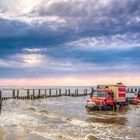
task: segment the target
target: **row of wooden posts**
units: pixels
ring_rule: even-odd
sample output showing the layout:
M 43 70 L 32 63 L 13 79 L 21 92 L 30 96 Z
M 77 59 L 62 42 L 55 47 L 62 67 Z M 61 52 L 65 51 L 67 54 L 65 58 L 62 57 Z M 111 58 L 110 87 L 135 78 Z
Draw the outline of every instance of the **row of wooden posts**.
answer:
M 127 93 L 131 92 L 129 93 L 136 93 L 134 92 L 139 93 L 140 93 L 140 89 L 136 88 L 127 88 Z
M 62 93 L 62 89 L 24 89 L 24 90 L 26 93 L 26 95 L 22 95 L 20 91 L 20 89 L 13 89 L 12 92 L 12 96 L 10 96 L 6 97 L 2 96 L 2 90 L 0 90 L 0 100 L 16 99 L 29 99 L 31 100 L 43 98 L 53 97 L 68 96 L 76 97 L 81 96 L 85 96 L 90 94 L 91 92 L 89 94 L 87 89 L 83 90 L 82 94 L 80 90 L 79 92 L 79 89 L 75 89 L 73 93 L 70 89 L 66 89 L 64 93 Z M 42 91 L 44 91 L 44 92 L 42 95 Z M 37 94 L 36 92 L 37 90 Z
M 2 92 L 5 90 L 0 90 L 0 100 L 15 99 L 30 99 L 30 100 L 42 98 L 55 97 L 66 96 L 70 96 L 74 97 L 83 96 L 90 95 L 91 93 L 94 89 L 95 88 L 91 88 L 91 91 L 89 91 L 86 89 L 85 89 L 82 91 L 78 89 L 76 89 L 73 91 L 70 89 L 65 89 L 65 91 L 62 91 L 62 89 L 10 89 L 11 93 L 12 91 L 12 96 L 7 96 L 9 97 L 2 96 Z M 129 92 L 133 93 L 137 92 L 137 93 L 139 92 L 140 94 L 140 89 L 134 88 L 127 88 L 127 93 L 131 93 Z M 19 95 L 22 93 L 19 91 L 24 90 L 26 93 L 26 95 Z M 53 90 L 56 93 L 52 93 Z M 42 91 L 44 91 L 43 95 L 42 92 Z
M 76 89 L 73 91 L 70 90 L 72 89 L 67 89 L 63 92 L 62 93 L 62 89 L 11 89 L 10 90 L 12 93 L 12 95 L 10 96 L 2 96 L 4 90 L 0 90 L 0 112 L 1 114 L 2 105 L 2 101 L 4 100 L 13 99 L 30 100 L 45 98 L 52 97 L 68 96 L 77 97 L 82 96 L 86 96 L 91 94 L 93 92 L 94 88 L 91 88 L 91 91 L 86 90 L 88 89 L 83 90 L 82 94 L 81 91 L 82 90 Z M 127 88 L 127 93 L 140 93 L 140 89 L 134 88 Z M 19 95 L 21 94 L 20 90 L 22 90 L 26 91 L 26 95 Z M 41 93 L 41 91 L 44 91 L 44 94 Z M 55 94 L 51 92 L 54 91 L 55 91 Z M 10 89 L 8 89 L 6 89 L 8 90 Z M 37 94 L 36 92 L 37 90 Z
M 83 90 L 82 94 L 80 90 L 79 92 L 79 89 L 75 89 L 73 93 L 73 91 L 70 90 L 72 89 L 67 89 L 63 92 L 62 93 L 62 89 L 6 89 L 4 90 L 0 90 L 0 113 L 1 115 L 2 106 L 2 102 L 3 100 L 14 99 L 29 100 L 39 99 L 44 98 L 53 97 L 68 96 L 76 97 L 81 96 L 86 96 L 90 94 L 92 93 L 90 91 L 89 94 L 87 89 Z M 9 93 L 8 96 L 6 96 L 2 95 L 5 90 L 11 91 L 12 94 L 10 95 Z M 24 90 L 24 95 L 19 91 Z M 42 92 L 42 91 L 44 91 L 43 95 Z

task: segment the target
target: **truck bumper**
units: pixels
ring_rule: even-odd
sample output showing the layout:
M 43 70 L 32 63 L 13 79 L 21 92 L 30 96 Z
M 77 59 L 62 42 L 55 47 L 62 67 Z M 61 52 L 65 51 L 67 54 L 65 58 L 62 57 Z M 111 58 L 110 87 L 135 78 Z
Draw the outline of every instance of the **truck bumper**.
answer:
M 96 103 L 94 102 L 88 102 L 86 106 L 85 105 L 86 109 L 94 109 L 96 107 Z

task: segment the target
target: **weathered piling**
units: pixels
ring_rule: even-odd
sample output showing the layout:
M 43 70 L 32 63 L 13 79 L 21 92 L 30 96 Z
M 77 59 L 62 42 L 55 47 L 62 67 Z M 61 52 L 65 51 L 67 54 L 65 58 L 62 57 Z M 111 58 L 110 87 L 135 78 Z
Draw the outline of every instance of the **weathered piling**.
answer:
M 94 88 L 92 86 L 91 90 L 91 94 L 94 92 Z
M 13 90 L 12 98 L 15 99 L 15 90 Z
M 131 88 L 131 93 L 133 93 L 133 88 Z
M 62 96 L 61 92 L 62 92 L 60 88 L 59 90 L 59 96 Z
M 56 98 L 58 95 L 58 90 L 56 90 Z
M 0 113 L 1 115 L 2 105 L 2 91 L 0 89 Z
M 30 94 L 30 90 L 28 88 L 27 93 L 27 99 L 29 99 Z
M 38 93 L 38 98 L 42 97 L 41 96 L 41 90 L 39 88 Z
M 51 91 L 53 90 L 49 89 L 49 97 L 51 97 Z
M 10 95 L 6 97 L 1 97 L 1 100 L 7 100 L 13 98 L 11 99 L 16 99 L 27 100 L 25 99 L 32 100 L 42 98 L 53 97 L 68 96 L 78 97 L 79 96 L 84 96 L 88 95 L 87 90 L 88 89 L 83 90 L 83 92 L 77 88 L 77 89 L 74 90 L 68 89 L 63 90 L 58 88 L 54 89 L 50 89 L 52 88 L 48 89 L 10 89 L 12 94 L 13 95 Z M 23 95 L 21 94 L 23 93 L 19 91 L 24 91 L 25 94 Z M 9 89 L 5 89 L 3 90 L 8 90 L 9 92 Z
M 35 90 L 33 88 L 33 94 L 32 98 L 34 101 L 35 97 Z
M 77 89 L 75 89 L 75 94 L 72 94 L 72 96 L 77 96 Z
M 65 94 L 64 95 L 66 96 L 68 92 L 67 88 L 65 91 Z
M 45 96 L 44 96 L 46 99 L 47 95 L 47 90 L 45 88 Z
M 85 89 L 84 92 L 84 96 L 88 95 L 87 94 L 87 89 Z
M 68 96 L 71 96 L 71 92 L 69 88 L 68 91 Z
M 137 92 L 137 88 L 135 88 L 135 92 Z
M 76 91 L 76 96 L 80 96 L 77 94 L 79 94 L 79 90 L 77 88 Z
M 18 100 L 19 96 L 19 90 L 17 90 L 17 95 L 16 97 Z
M 129 93 L 129 88 L 128 89 L 127 87 L 126 92 Z

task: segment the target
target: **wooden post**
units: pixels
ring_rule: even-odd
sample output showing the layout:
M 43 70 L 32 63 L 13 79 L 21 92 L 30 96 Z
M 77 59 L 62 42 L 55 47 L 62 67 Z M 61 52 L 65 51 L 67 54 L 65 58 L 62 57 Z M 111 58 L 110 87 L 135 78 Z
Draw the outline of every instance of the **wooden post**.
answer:
M 61 96 L 61 89 L 59 89 L 59 96 Z
M 94 88 L 91 88 L 91 93 L 95 92 L 94 91 Z
M 51 97 L 51 89 L 49 89 L 49 97 Z
M 36 98 L 35 97 L 35 90 L 33 88 L 33 95 L 32 99 Z
M 69 88 L 68 90 L 68 96 L 72 95 L 71 94 L 71 92 Z
M 85 89 L 84 92 L 84 96 L 88 95 L 87 94 L 87 89 Z
M 45 99 L 47 96 L 47 90 L 45 88 Z
M 39 88 L 38 92 L 38 96 L 40 99 L 41 90 Z
M 78 89 L 76 89 L 75 92 L 75 96 L 78 96 Z
M 17 97 L 16 97 L 18 100 L 19 96 L 19 90 L 17 90 Z
M 0 89 L 0 113 L 1 115 L 2 105 L 2 91 Z
M 75 93 L 71 95 L 73 96 L 77 96 L 77 89 L 75 89 Z
M 2 91 L 0 89 L 0 100 L 2 100 Z
M 67 95 L 68 91 L 66 88 L 65 93 L 65 97 Z
M 15 90 L 13 90 L 13 94 L 12 97 L 14 100 L 15 96 Z
M 87 94 L 91 96 L 93 94 L 94 90 L 94 88 L 91 88 L 91 93 Z
M 128 88 L 126 88 L 126 93 L 128 93 Z
M 58 90 L 56 90 L 56 97 L 58 94 Z
M 86 91 L 86 95 L 88 95 L 88 90 L 86 89 L 85 93 Z
M 85 97 L 85 90 L 83 90 L 83 94 Z
M 79 93 L 79 92 L 78 88 L 77 91 L 77 97 Z
M 27 99 L 29 99 L 29 95 L 30 91 L 28 88 L 27 93 Z

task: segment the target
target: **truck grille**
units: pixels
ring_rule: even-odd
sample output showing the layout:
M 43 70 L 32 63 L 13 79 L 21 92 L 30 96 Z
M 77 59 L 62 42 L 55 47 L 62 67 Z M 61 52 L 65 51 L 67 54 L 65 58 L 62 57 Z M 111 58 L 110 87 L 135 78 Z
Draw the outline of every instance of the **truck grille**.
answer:
M 96 101 L 96 105 L 98 106 L 102 106 L 102 101 Z

